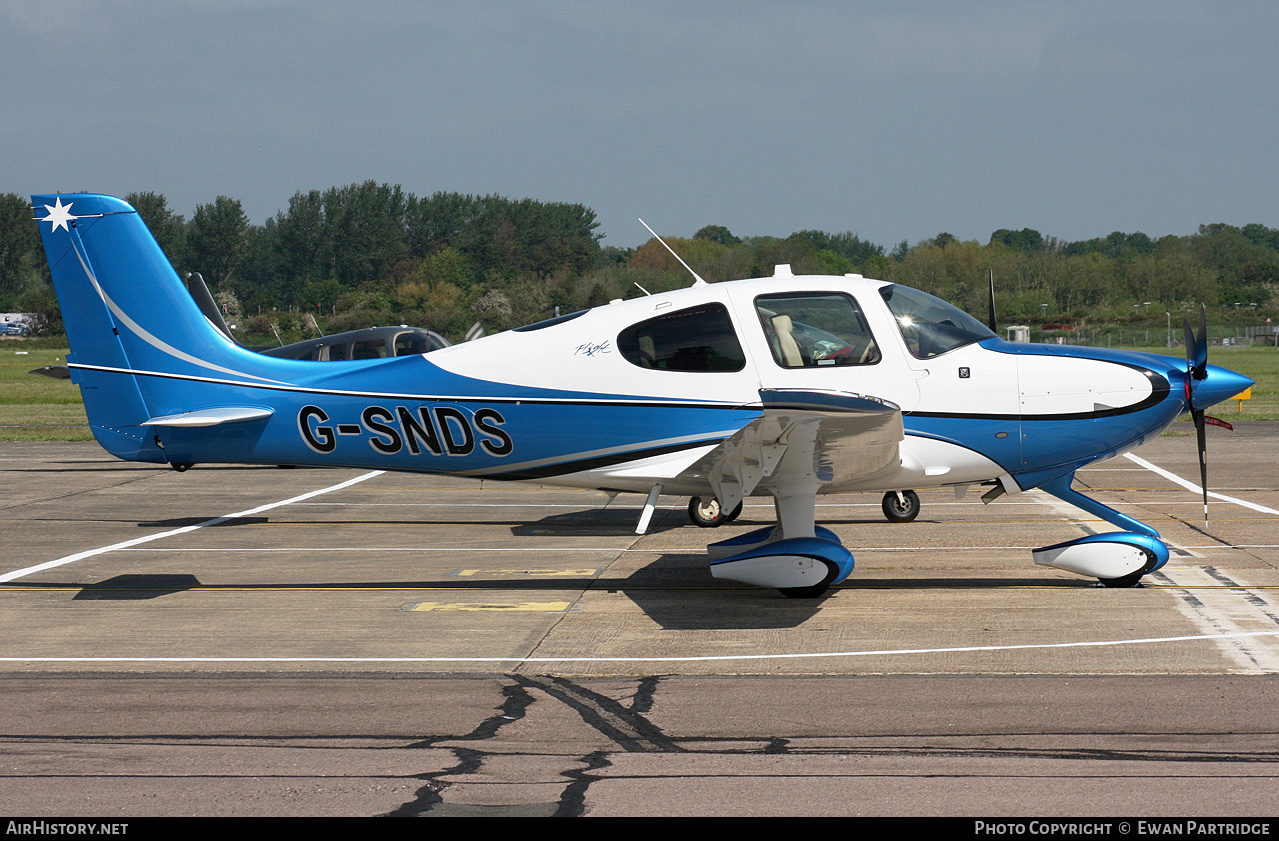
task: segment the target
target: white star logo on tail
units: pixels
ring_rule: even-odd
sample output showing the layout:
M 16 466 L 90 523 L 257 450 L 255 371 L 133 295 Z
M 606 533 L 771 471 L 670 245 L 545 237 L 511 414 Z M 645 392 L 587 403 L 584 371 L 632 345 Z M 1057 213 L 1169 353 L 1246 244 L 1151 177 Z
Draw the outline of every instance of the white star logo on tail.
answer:
M 54 206 L 44 205 L 45 209 L 48 211 L 48 215 L 39 221 L 50 222 L 52 226 L 51 230 L 56 230 L 61 227 L 64 230 L 69 230 L 68 223 L 80 217 L 70 214 L 70 209 L 75 202 L 62 205 L 60 198 L 56 198 Z

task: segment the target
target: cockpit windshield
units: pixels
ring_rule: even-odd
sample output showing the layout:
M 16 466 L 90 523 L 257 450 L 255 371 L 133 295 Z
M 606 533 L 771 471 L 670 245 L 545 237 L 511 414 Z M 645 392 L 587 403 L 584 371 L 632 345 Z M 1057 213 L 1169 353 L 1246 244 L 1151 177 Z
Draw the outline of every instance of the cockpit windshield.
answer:
M 929 359 L 958 348 L 997 336 L 987 326 L 977 319 L 939 298 L 909 287 L 892 285 L 881 288 L 880 292 L 893 314 L 910 353 L 918 359 Z

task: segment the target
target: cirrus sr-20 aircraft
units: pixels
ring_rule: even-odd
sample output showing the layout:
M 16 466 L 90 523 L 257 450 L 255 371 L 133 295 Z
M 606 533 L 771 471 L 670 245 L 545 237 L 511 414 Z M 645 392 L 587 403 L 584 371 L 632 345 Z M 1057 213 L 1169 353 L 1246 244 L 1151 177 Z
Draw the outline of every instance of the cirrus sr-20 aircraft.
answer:
M 796 276 L 780 265 L 772 277 L 708 284 L 597 307 L 425 354 L 327 363 L 265 357 L 235 345 L 203 316 L 135 210 L 120 199 L 89 193 L 32 196 L 71 350 L 68 362 L 99 444 L 122 459 L 186 468 L 199 463 L 306 464 L 436 473 L 648 494 L 641 532 L 660 492 L 698 497 L 732 513 L 748 495 L 773 497 L 777 524 L 708 546 L 712 575 L 812 598 L 851 574 L 854 558 L 832 531 L 814 523 L 818 493 L 984 485 L 983 500 L 1039 488 L 1119 528 L 1034 551 L 1034 560 L 1118 586 L 1130 586 L 1166 562 L 1169 551 L 1154 529 L 1071 489 L 1076 469 L 1136 448 L 1190 410 L 1202 434 L 1204 409 L 1249 387 L 1251 379 L 1206 363 L 1206 331 L 1187 328 L 1187 359 L 1100 349 L 1008 343 L 962 310 L 918 290 L 858 276 Z

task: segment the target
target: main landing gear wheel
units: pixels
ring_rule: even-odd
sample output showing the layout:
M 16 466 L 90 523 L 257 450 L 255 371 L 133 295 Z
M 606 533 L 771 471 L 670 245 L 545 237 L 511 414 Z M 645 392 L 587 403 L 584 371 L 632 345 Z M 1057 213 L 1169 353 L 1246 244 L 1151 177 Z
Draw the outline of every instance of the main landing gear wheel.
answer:
M 800 587 L 780 588 L 779 592 L 785 597 L 795 599 L 811 599 L 820 597 L 829 589 L 831 583 L 838 574 L 838 570 L 835 565 L 824 561 L 828 569 L 828 573 L 822 582 L 810 586 Z
M 727 514 L 722 514 L 720 502 L 714 497 L 706 499 L 699 497 L 692 497 L 688 507 L 688 513 L 691 521 L 699 527 L 708 528 L 714 528 L 726 523 L 734 521 L 740 515 L 743 503 L 739 502 L 733 510 Z
M 783 588 L 778 591 L 787 598 L 798 599 L 811 599 L 820 597 L 829 589 L 829 584 L 819 584 L 807 587 L 787 588 Z
M 921 504 L 918 494 L 912 490 L 905 490 L 900 492 L 900 499 L 897 492 L 889 492 L 884 495 L 881 507 L 886 518 L 892 522 L 900 523 L 913 521 L 920 514 Z

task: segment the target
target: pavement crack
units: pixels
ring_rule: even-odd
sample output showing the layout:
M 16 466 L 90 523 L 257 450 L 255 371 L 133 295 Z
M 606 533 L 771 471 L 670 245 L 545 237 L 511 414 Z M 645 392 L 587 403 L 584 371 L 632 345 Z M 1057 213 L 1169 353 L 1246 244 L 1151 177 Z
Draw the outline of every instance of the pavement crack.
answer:
M 494 714 L 475 727 L 470 733 L 459 736 L 453 735 L 430 737 L 405 746 L 406 750 L 435 747 L 440 741 L 480 741 L 490 739 L 497 735 L 500 729 L 523 718 L 534 699 L 518 681 L 503 686 L 504 701 Z
M 653 706 L 656 691 L 663 679 L 658 675 L 641 678 L 629 710 L 636 715 L 642 715 L 650 712 Z
M 447 769 L 415 777 L 426 782 L 419 788 L 414 799 L 403 804 L 386 816 L 413 816 L 425 814 L 444 801 L 440 793 L 454 784 L 444 778 L 477 773 L 482 767 L 487 753 L 470 748 L 452 747 L 451 751 L 458 757 L 459 763 Z M 529 706 L 534 703 L 534 698 L 519 681 L 503 686 L 504 701 L 494 714 L 483 721 L 469 733 L 461 736 L 435 736 L 404 746 L 404 750 L 436 748 L 439 742 L 482 741 L 493 739 L 502 728 L 523 718 Z
M 471 741 L 482 742 L 495 738 L 504 727 L 525 717 L 536 698 L 529 690 L 535 688 L 575 710 L 586 724 L 605 736 L 625 752 L 686 752 L 643 716 L 653 708 L 655 694 L 662 678 L 654 676 L 640 679 L 628 705 L 586 688 L 568 679 L 550 676 L 513 676 L 513 682 L 503 687 L 504 701 L 497 711 L 464 736 L 437 736 L 418 740 L 403 749 L 433 749 L 443 742 Z M 481 750 L 453 745 L 450 749 L 458 761 L 452 767 L 414 777 L 424 782 L 413 798 L 386 815 L 391 816 L 414 816 L 426 814 L 445 803 L 444 792 L 462 778 L 480 773 L 490 753 Z M 555 807 L 555 816 L 579 816 L 584 814 L 587 790 L 598 777 L 594 772 L 611 766 L 608 750 L 597 750 L 576 760 L 580 765 L 560 772 L 567 781 Z
M 585 768 L 563 772 L 571 781 L 561 795 L 554 817 L 579 817 L 585 814 L 585 801 L 588 788 L 599 777 L 591 772 L 612 766 L 606 751 L 596 751 L 582 758 Z
M 684 748 L 678 745 L 637 711 L 626 707 L 614 700 L 564 678 L 548 676 L 520 676 L 516 678 L 529 686 L 535 686 L 578 712 L 585 722 L 628 752 L 685 752 Z M 635 704 L 646 711 L 651 705 L 652 687 L 641 687 L 643 691 L 636 695 Z
M 457 765 L 427 774 L 416 776 L 427 783 L 417 790 L 415 799 L 404 803 L 396 809 L 383 815 L 390 817 L 411 817 L 426 814 L 444 801 L 441 792 L 453 784 L 441 778 L 457 775 L 475 774 L 482 766 L 484 754 L 475 750 L 464 748 L 454 748 L 453 752 L 459 759 Z

